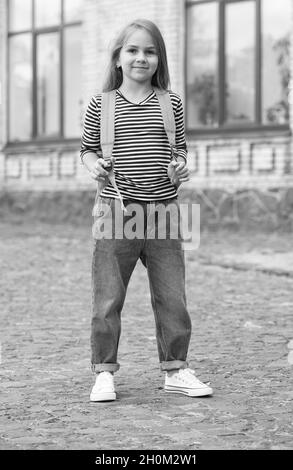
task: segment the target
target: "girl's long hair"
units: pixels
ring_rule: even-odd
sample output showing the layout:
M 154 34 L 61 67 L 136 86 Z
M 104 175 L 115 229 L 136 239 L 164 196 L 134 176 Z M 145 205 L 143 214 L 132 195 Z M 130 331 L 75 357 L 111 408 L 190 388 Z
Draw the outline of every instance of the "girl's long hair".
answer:
M 144 29 L 151 35 L 158 54 L 158 66 L 156 71 L 152 78 L 151 84 L 161 89 L 167 90 L 170 84 L 170 80 L 167 59 L 166 49 L 163 37 L 158 27 L 154 23 L 149 20 L 143 19 L 138 19 L 127 25 L 120 33 L 116 39 L 112 48 L 109 66 L 103 88 L 103 92 L 111 91 L 120 87 L 123 80 L 123 76 L 121 67 L 117 68 L 116 64 L 119 58 L 120 52 L 128 37 L 131 33 L 138 29 Z

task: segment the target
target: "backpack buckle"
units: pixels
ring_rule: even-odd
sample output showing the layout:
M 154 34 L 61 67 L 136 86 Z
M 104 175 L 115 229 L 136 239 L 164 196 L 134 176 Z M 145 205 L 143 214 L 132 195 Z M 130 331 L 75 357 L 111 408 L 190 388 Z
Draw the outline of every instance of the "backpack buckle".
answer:
M 104 164 L 103 166 L 105 170 L 110 171 L 113 167 L 113 162 L 110 160 L 104 160 Z

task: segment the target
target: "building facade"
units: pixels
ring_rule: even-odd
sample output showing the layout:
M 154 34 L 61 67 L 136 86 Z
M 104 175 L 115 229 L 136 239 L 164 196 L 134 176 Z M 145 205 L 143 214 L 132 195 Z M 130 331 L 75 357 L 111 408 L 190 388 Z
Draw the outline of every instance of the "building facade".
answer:
M 224 195 L 255 191 L 277 198 L 293 185 L 292 130 L 293 126 L 293 56 L 291 44 L 293 40 L 293 4 L 290 0 L 140 0 L 0 0 L 0 187 L 7 191 L 28 190 L 32 191 L 87 190 L 96 188 L 96 183 L 91 180 L 79 160 L 79 149 L 83 115 L 91 96 L 102 89 L 111 41 L 123 26 L 134 19 L 142 17 L 154 21 L 162 31 L 166 43 L 171 79 L 171 88 L 182 96 L 184 105 L 191 180 L 185 187 L 193 191 L 220 190 Z M 217 204 L 210 199 L 211 208 Z

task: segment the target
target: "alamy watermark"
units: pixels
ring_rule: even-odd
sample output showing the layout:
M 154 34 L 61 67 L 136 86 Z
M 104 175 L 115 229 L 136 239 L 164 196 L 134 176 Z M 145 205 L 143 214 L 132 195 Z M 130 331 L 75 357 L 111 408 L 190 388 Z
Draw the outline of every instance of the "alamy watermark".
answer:
M 108 200 L 105 202 L 99 198 L 93 209 L 93 213 L 94 221 L 92 229 L 93 239 L 111 239 L 120 240 L 125 239 L 132 240 L 137 239 L 156 240 L 181 240 L 183 250 L 193 250 L 198 249 L 200 242 L 200 204 L 188 202 L 184 203 L 160 201 L 143 204 L 132 202 L 127 204 L 124 211 L 122 210 L 119 199 Z

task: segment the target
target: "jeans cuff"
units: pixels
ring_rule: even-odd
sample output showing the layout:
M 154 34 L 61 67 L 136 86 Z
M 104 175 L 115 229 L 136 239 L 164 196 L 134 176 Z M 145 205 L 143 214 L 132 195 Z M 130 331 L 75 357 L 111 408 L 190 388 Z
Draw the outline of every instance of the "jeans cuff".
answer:
M 188 365 L 187 361 L 178 360 L 174 360 L 172 361 L 168 361 L 162 362 L 160 363 L 160 367 L 162 371 L 168 371 L 178 369 L 183 369 L 188 367 Z
M 120 364 L 118 363 L 101 363 L 99 364 L 92 364 L 91 367 L 93 373 L 94 371 L 94 373 L 106 371 L 111 372 L 116 372 L 119 370 L 120 366 Z

